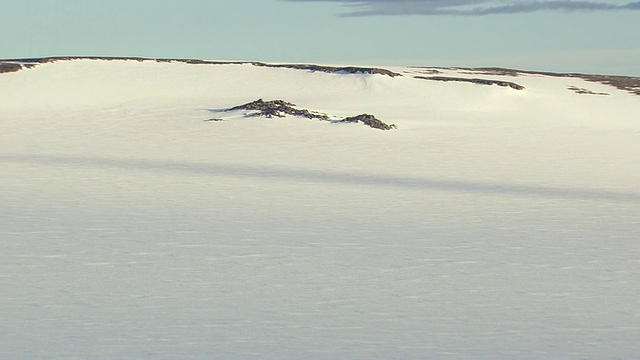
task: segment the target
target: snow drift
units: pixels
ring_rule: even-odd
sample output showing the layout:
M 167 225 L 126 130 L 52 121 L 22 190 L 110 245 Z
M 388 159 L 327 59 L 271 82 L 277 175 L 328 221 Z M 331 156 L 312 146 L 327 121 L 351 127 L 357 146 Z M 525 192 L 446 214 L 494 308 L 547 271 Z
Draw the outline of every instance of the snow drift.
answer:
M 76 357 L 105 358 L 157 357 L 310 358 L 630 358 L 639 355 L 640 319 L 636 313 L 640 271 L 640 102 L 638 78 L 483 69 L 394 67 L 388 69 L 288 64 L 132 59 L 56 58 L 0 61 L 0 248 L 0 358 Z M 268 118 L 252 116 L 251 110 L 226 111 L 257 99 L 280 100 L 326 115 L 330 122 L 292 115 Z M 337 120 L 368 113 L 397 128 L 385 131 Z

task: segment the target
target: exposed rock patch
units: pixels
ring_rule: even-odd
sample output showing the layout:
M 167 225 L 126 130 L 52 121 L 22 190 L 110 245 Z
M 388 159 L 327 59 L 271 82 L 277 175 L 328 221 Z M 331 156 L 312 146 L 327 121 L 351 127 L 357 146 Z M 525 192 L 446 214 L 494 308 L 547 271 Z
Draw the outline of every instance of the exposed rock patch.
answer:
M 457 70 L 471 70 L 466 72 L 462 72 L 465 74 L 487 75 L 492 76 L 490 75 L 499 76 L 511 76 L 515 77 L 519 76 L 520 71 L 516 70 L 500 68 L 487 67 L 485 68 L 451 68 Z
M 640 77 L 613 76 L 595 75 L 584 75 L 578 76 L 585 80 L 593 82 L 598 82 L 603 84 L 612 86 L 618 89 L 626 91 L 632 94 L 640 96 Z
M 441 71 L 434 69 L 422 69 L 418 71 L 419 73 L 431 75 L 439 74 L 443 73 Z
M 579 73 L 558 73 L 538 71 L 515 70 L 509 69 L 488 67 L 486 68 L 449 68 L 456 70 L 467 70 L 468 74 L 491 75 L 511 76 L 516 77 L 522 75 L 538 75 L 554 77 L 571 78 L 577 78 L 592 82 L 600 83 L 611 86 L 620 90 L 626 91 L 634 95 L 640 95 L 640 77 L 608 75 L 583 74 Z
M 467 82 L 482 85 L 496 85 L 504 87 L 509 87 L 518 90 L 523 90 L 524 86 L 511 82 L 504 81 L 498 80 L 494 80 L 475 78 L 460 78 L 456 77 L 434 76 L 429 77 L 425 76 L 414 76 L 415 78 L 420 79 L 428 80 L 450 82 L 448 81 L 463 82 Z
M 284 117 L 288 115 L 310 119 L 315 119 L 321 121 L 328 121 L 334 123 L 361 123 L 372 128 L 383 130 L 390 130 L 398 127 L 393 124 L 389 125 L 378 119 L 374 116 L 369 114 L 364 114 L 337 120 L 333 120 L 326 114 L 318 112 L 294 108 L 297 105 L 281 100 L 264 101 L 262 98 L 252 102 L 226 109 L 225 112 L 236 111 L 241 110 L 256 111 L 245 115 L 249 117 L 257 117 L 262 116 L 267 118 L 280 117 Z M 223 121 L 223 119 L 211 119 L 207 121 Z
M 402 76 L 402 75 L 385 69 L 377 68 L 348 67 L 335 67 L 315 65 L 297 64 L 275 64 L 255 63 L 251 63 L 256 66 L 262 66 L 278 68 L 289 68 L 302 70 L 315 71 L 330 73 L 364 74 L 378 74 L 393 77 Z
M 364 124 L 373 128 L 384 130 L 389 130 L 398 128 L 395 124 L 388 125 L 375 117 L 375 116 L 368 114 L 362 114 L 352 117 L 348 117 L 342 120 L 334 121 L 340 123 L 356 123 L 360 122 Z
M 228 109 L 227 111 L 244 110 L 254 110 L 258 112 L 248 115 L 253 117 L 262 116 L 269 118 L 276 117 L 285 117 L 286 115 L 290 115 L 312 119 L 317 119 L 323 121 L 330 121 L 330 118 L 325 114 L 310 111 L 303 109 L 296 109 L 294 104 L 281 100 L 265 101 L 259 98 L 258 100 L 245 104 Z
M 22 69 L 22 65 L 17 63 L 8 63 L 0 62 L 0 73 L 4 73 L 15 72 L 19 71 Z
M 577 93 L 578 94 L 598 95 L 610 95 L 610 94 L 602 92 L 594 92 L 590 90 L 573 86 L 568 86 L 568 89 Z

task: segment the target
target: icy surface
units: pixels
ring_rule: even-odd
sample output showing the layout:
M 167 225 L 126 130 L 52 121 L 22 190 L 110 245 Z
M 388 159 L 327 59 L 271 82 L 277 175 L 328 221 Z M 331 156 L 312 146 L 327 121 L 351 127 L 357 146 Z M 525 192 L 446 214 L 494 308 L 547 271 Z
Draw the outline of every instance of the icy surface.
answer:
M 539 76 L 487 76 L 451 70 L 445 75 L 516 82 L 526 89 L 413 79 L 425 69 L 392 68 L 406 76 L 333 74 L 246 65 L 203 65 L 125 61 L 78 60 L 44 64 L 0 77 L 0 358 L 271 358 L 275 359 L 574 358 L 634 358 L 640 356 L 640 169 L 640 97 L 603 85 L 582 80 Z M 259 98 L 281 99 L 335 116 L 366 112 L 398 125 L 398 130 L 381 132 L 356 124 L 334 124 L 293 118 L 267 119 L 238 117 L 219 122 L 205 122 L 215 111 Z M 608 97 L 576 94 L 569 86 L 610 93 Z

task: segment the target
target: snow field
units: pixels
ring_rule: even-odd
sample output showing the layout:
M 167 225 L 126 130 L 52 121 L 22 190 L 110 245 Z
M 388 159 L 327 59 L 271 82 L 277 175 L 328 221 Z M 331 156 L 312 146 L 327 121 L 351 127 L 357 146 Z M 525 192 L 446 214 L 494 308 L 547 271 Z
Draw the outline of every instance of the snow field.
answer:
M 334 358 L 633 358 L 639 354 L 640 321 L 637 310 L 640 268 L 640 170 L 639 98 L 605 85 L 573 79 L 526 75 L 515 77 L 465 74 L 451 69 L 444 76 L 489 78 L 520 83 L 526 90 L 410 78 L 414 68 L 391 68 L 406 75 L 397 79 L 379 75 L 344 75 L 238 65 L 197 65 L 147 62 L 81 60 L 44 64 L 32 69 L 0 75 L 0 295 L 0 358 L 200 358 L 204 357 L 329 359 Z M 287 100 L 303 108 L 343 116 L 369 112 L 399 128 L 381 132 L 358 124 L 331 124 L 302 119 L 229 118 L 222 122 L 205 122 L 219 110 L 259 98 Z M 579 95 L 566 89 L 571 85 L 612 94 L 608 96 Z

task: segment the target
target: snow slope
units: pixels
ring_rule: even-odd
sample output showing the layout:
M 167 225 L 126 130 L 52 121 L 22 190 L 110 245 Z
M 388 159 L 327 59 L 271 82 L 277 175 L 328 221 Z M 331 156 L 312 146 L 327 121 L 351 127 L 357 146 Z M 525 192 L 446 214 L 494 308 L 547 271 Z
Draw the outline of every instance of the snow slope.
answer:
M 368 358 L 632 358 L 640 356 L 640 316 L 637 299 L 640 292 L 640 96 L 603 84 L 579 78 L 527 73 L 498 75 L 475 70 L 397 67 L 388 69 L 404 76 L 337 73 L 241 64 L 193 64 L 172 62 L 78 59 L 44 63 L 0 76 L 0 358 Z M 357 124 L 336 124 L 292 117 L 267 119 L 234 116 L 222 110 L 258 99 L 280 99 L 339 118 L 367 112 L 399 128 L 385 132 Z M 456 81 L 424 80 L 415 76 L 434 76 L 514 82 L 525 89 Z M 609 95 L 577 94 L 571 86 Z

